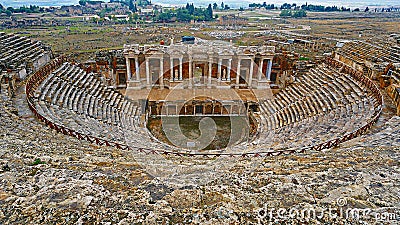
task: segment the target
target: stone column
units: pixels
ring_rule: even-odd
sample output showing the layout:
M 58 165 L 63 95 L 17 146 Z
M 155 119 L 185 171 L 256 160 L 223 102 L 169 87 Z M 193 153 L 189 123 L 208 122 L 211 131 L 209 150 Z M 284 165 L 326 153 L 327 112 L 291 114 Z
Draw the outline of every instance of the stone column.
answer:
M 159 81 L 160 89 L 163 89 L 164 87 L 164 81 L 163 83 L 164 75 L 163 77 L 164 73 L 164 64 L 163 62 L 164 58 L 162 57 L 161 56 L 160 61 L 159 77 Z
M 127 69 L 126 72 L 127 70 L 127 75 L 128 81 L 131 81 L 131 71 L 130 60 L 127 56 L 126 59 L 126 65 Z
M 139 61 L 137 57 L 135 59 L 135 66 L 136 80 L 139 81 L 140 81 L 140 70 Z
M 248 82 L 248 87 L 251 88 L 252 81 L 253 75 L 254 60 L 252 59 L 250 59 L 251 63 L 250 61 L 249 75 Z
M 172 57 L 170 57 L 170 79 L 171 81 L 174 80 L 174 71 L 173 66 L 174 68 L 174 62 Z
M 211 83 L 212 69 L 212 62 L 210 58 L 208 68 L 208 80 L 207 85 L 210 89 L 211 87 Z
M 184 79 L 182 78 L 183 74 L 183 59 L 182 55 L 179 59 L 179 80 L 180 80 Z
M 218 74 L 217 72 L 218 76 L 217 74 L 218 80 L 219 83 L 221 80 L 221 71 L 222 61 L 221 57 L 218 61 Z
M 232 59 L 229 59 L 228 63 L 227 72 L 227 80 L 230 80 L 230 76 L 231 70 Z
M 189 81 L 188 88 L 191 89 L 192 87 L 192 60 L 190 55 L 189 57 L 189 65 L 188 63 L 189 68 L 188 73 L 189 71 Z
M 267 80 L 270 81 L 271 72 L 272 68 L 272 59 L 269 59 L 268 63 L 267 76 Z
M 149 58 L 146 58 L 146 66 L 145 64 L 146 68 L 146 83 L 148 87 L 149 89 L 150 87 L 150 70 L 149 66 L 150 68 L 149 62 Z
M 240 76 L 241 62 L 241 58 L 239 58 L 238 61 L 237 72 L 236 81 L 237 89 L 239 85 Z
M 261 60 L 259 64 L 258 76 L 258 80 L 259 82 L 262 78 L 262 72 L 264 60 L 262 57 Z

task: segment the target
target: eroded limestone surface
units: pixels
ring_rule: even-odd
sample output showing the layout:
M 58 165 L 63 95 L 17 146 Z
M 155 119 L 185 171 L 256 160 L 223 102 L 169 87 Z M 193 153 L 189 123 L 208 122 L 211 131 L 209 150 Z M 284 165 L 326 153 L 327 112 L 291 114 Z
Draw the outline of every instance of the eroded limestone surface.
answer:
M 296 210 L 312 208 L 318 212 L 330 208 L 338 208 L 342 199 L 346 204 L 343 208 L 371 208 L 371 213 L 362 219 L 374 225 L 377 215 L 382 215 L 386 212 L 395 213 L 396 217 L 388 222 L 398 225 L 400 216 L 400 171 L 399 167 L 400 129 L 400 117 L 393 117 L 380 123 L 369 134 L 347 142 L 336 148 L 321 152 L 308 152 L 301 154 L 263 158 L 225 158 L 232 165 L 216 179 L 198 185 L 180 186 L 157 180 L 135 161 L 135 154 L 107 147 L 99 147 L 71 137 L 56 133 L 22 112 L 24 108 L 18 105 L 23 101 L 11 101 L 3 92 L 0 96 L 0 175 L 0 224 L 87 224 L 103 222 L 105 224 L 153 224 L 157 223 L 174 224 L 200 223 L 205 224 L 255 224 L 261 221 L 268 223 L 279 219 L 275 210 L 272 219 L 268 214 L 272 208 L 282 208 Z M 324 217 L 310 220 L 311 224 L 341 224 L 345 221 L 358 221 L 339 216 L 333 219 L 326 212 Z M 201 159 L 178 157 L 174 160 L 182 164 L 201 163 Z M 289 224 L 298 223 L 301 219 L 287 220 L 281 219 Z

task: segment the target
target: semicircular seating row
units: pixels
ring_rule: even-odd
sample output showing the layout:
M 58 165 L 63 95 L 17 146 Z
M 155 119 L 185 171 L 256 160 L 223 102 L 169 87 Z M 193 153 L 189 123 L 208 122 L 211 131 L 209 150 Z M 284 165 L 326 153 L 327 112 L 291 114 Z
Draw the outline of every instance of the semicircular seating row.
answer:
M 339 55 L 345 56 L 361 64 L 366 60 L 381 62 L 389 62 L 396 63 L 400 62 L 400 47 L 395 45 L 388 47 L 378 46 L 373 44 L 360 41 L 355 41 L 353 42 L 347 42 L 340 48 L 336 51 L 341 54 Z
M 271 149 L 284 149 L 310 146 L 340 137 L 357 129 L 367 124 L 369 121 L 379 109 L 379 104 L 373 96 L 372 92 L 362 83 L 355 80 L 348 74 L 341 73 L 325 64 L 320 64 L 299 78 L 294 83 L 275 95 L 275 98 L 260 103 L 260 117 L 259 137 L 255 142 L 256 145 L 267 146 Z
M 352 79 L 349 75 L 341 73 L 325 64 L 321 64 L 301 77 L 292 85 L 278 93 L 274 99 L 260 102 L 259 127 L 259 136 L 253 143 L 256 148 L 263 150 L 276 150 L 313 145 L 335 138 L 352 131 L 366 124 L 373 115 L 379 106 L 368 89 L 361 83 Z M 140 108 L 138 103 L 125 98 L 118 92 L 108 88 L 92 73 L 87 73 L 78 67 L 69 63 L 64 63 L 44 80 L 35 93 L 35 104 L 38 112 L 55 123 L 69 128 L 84 134 L 110 141 L 129 144 L 130 146 L 154 149 L 173 150 L 177 149 L 161 142 L 152 137 L 147 129 L 140 126 Z M 246 151 L 253 148 L 244 144 L 232 147 L 241 150 Z
M 42 57 L 45 51 L 41 42 L 33 41 L 25 37 L 12 34 L 7 34 L 3 32 L 0 32 L 0 64 L 4 64 L 18 66 L 16 65 L 22 62 L 29 61 L 33 62 Z
M 50 74 L 41 84 L 35 93 L 34 99 L 36 108 L 40 114 L 44 116 L 54 123 L 71 129 L 80 133 L 105 140 L 124 144 L 129 138 L 129 143 L 137 147 L 165 147 L 162 143 L 156 142 L 151 137 L 146 129 L 140 127 L 140 107 L 138 103 L 125 98 L 121 93 L 109 88 L 93 73 L 87 73 L 77 66 L 71 64 L 67 62 L 61 66 Z

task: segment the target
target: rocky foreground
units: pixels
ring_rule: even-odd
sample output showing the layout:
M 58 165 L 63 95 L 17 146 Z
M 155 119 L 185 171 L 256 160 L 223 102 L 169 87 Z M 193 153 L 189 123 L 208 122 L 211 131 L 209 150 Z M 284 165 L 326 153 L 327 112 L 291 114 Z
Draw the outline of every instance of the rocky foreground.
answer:
M 106 147 L 101 147 L 70 137 L 59 134 L 35 120 L 27 111 L 22 94 L 13 99 L 8 98 L 6 94 L 0 93 L 0 224 L 217 224 L 400 224 L 400 117 L 384 115 L 376 127 L 366 135 L 343 144 L 339 147 L 325 151 L 258 159 L 240 158 L 219 159 L 230 166 L 220 170 L 216 178 L 189 185 L 181 185 L 163 180 L 136 160 L 134 153 Z M 178 164 L 202 164 L 202 159 L 184 158 L 168 158 Z

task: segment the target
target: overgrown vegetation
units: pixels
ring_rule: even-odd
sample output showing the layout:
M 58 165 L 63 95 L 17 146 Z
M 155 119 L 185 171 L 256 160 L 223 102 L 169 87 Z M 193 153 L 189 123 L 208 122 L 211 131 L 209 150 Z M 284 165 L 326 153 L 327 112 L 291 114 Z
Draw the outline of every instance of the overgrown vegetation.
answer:
M 289 10 L 282 10 L 280 14 L 280 17 L 290 17 L 297 18 L 306 17 L 307 15 L 306 11 L 304 10 L 293 10 L 295 11 Z
M 36 159 L 29 165 L 33 166 L 41 164 L 46 164 L 46 162 L 40 160 L 42 159 L 38 158 Z
M 350 8 L 341 7 L 333 6 L 329 6 L 317 5 L 307 4 L 307 3 L 300 6 L 299 6 L 295 3 L 291 4 L 289 3 L 285 3 L 281 5 L 279 9 L 284 10 L 301 10 L 317 12 L 322 12 L 343 11 L 350 11 Z M 263 2 L 263 4 L 257 3 L 253 3 L 249 4 L 250 9 L 251 8 L 264 8 L 269 10 L 274 9 L 278 9 L 278 7 L 273 4 L 266 4 L 266 2 Z
M 327 6 L 327 7 L 320 5 L 308 5 L 306 4 L 301 6 L 301 9 L 309 11 L 322 12 L 342 11 L 350 11 L 350 8 L 340 7 L 340 8 L 336 6 Z
M 266 2 L 263 2 L 263 4 L 257 3 L 250 3 L 249 6 L 251 8 L 258 8 L 273 9 L 278 9 L 278 7 L 277 7 L 273 4 L 268 4 L 267 6 Z
M 4 13 L 8 16 L 10 16 L 14 13 L 42 13 L 46 12 L 46 10 L 45 8 L 34 5 L 26 6 L 22 6 L 18 8 L 15 8 L 11 7 L 5 8 L 1 3 L 0 5 L 0 13 Z
M 157 15 L 154 20 L 158 22 L 170 22 L 175 21 L 184 22 L 188 22 L 192 20 L 199 21 L 209 21 L 213 20 L 213 10 L 211 5 L 210 3 L 206 9 L 194 7 L 193 3 L 191 4 L 187 3 L 186 7 L 182 8 L 166 10 L 163 12 Z

